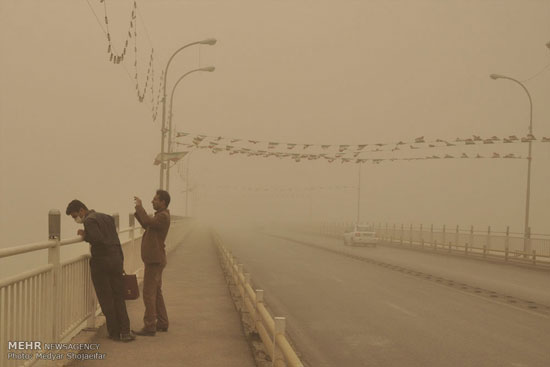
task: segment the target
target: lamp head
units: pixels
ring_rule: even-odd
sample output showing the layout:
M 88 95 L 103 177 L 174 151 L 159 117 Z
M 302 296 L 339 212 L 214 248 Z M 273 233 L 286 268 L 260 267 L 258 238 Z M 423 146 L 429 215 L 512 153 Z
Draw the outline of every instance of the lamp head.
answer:
M 491 73 L 490 78 L 495 80 L 501 78 L 503 78 L 503 76 L 498 74 L 492 74 Z
M 546 45 L 546 47 L 550 49 L 550 40 Z
M 215 69 L 215 67 L 213 66 L 207 66 L 209 67 L 205 67 L 198 69 L 201 71 L 213 72 Z
M 211 45 L 215 45 L 217 41 L 215 38 L 209 38 L 199 42 L 201 44 Z

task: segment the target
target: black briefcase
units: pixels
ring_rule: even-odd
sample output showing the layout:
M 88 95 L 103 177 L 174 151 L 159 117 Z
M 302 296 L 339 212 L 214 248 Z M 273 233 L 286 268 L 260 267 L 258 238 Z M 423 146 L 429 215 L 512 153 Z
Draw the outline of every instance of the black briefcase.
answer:
M 124 285 L 124 299 L 127 300 L 134 300 L 139 298 L 139 289 L 137 280 L 137 276 L 134 274 L 129 274 L 123 273 Z

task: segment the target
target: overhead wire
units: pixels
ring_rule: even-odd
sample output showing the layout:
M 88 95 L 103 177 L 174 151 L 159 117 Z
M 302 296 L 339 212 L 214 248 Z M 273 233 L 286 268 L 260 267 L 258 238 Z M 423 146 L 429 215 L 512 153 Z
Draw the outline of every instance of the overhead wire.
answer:
M 140 18 L 143 23 L 144 29 L 150 44 L 151 48 L 153 48 L 153 43 L 147 28 L 146 24 L 140 11 L 138 7 L 137 10 L 137 11 Z
M 532 76 L 524 80 L 521 81 L 523 82 L 527 82 L 537 77 L 545 71 L 550 67 L 550 63 L 545 66 L 538 72 Z
M 127 35 L 122 52 L 118 52 L 113 44 L 109 28 L 109 20 L 106 0 L 99 0 L 103 5 L 105 29 L 89 0 L 86 1 L 100 27 L 107 39 L 108 45 L 107 52 L 109 56 L 109 61 L 115 64 L 122 64 L 129 78 L 133 79 L 124 62 L 128 47 L 130 38 L 134 38 L 134 80 L 137 97 L 139 102 L 143 102 L 148 89 L 150 89 L 151 97 L 151 111 L 153 122 L 157 117 L 160 104 L 163 79 L 164 72 L 162 71 L 158 91 L 155 95 L 154 84 L 155 84 L 154 61 L 154 48 L 148 31 L 136 1 L 134 0 Z M 138 59 L 137 26 L 137 16 L 138 14 L 142 23 L 151 48 L 148 67 L 143 88 L 140 88 L 139 77 Z
M 89 1 L 90 0 L 86 0 L 86 1 L 96 20 L 100 28 L 106 36 L 108 35 L 108 31 L 105 30 L 95 11 Z M 132 77 L 129 71 L 124 64 L 122 64 L 130 80 L 132 80 Z

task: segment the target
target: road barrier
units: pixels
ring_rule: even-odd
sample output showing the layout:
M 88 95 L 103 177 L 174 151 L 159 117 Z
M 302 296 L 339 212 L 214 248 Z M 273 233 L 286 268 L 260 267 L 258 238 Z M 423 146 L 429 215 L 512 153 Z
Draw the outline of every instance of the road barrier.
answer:
M 233 284 L 238 290 L 241 300 L 250 316 L 253 321 L 253 331 L 259 335 L 271 359 L 273 366 L 282 367 L 304 367 L 296 353 L 290 344 L 285 334 L 286 321 L 286 317 L 272 317 L 266 307 L 264 301 L 264 290 L 253 290 L 251 283 L 251 275 L 244 272 L 243 264 L 238 264 L 236 259 L 223 245 L 218 234 L 213 231 L 213 239 L 217 247 L 224 270 L 231 280 Z
M 97 301 L 90 275 L 89 261 L 90 255 L 86 254 L 61 262 L 61 247 L 84 242 L 80 236 L 62 240 L 60 236 L 60 210 L 50 210 L 48 217 L 49 232 L 47 241 L 0 249 L 0 258 L 19 260 L 16 256 L 43 250 L 48 250 L 48 263 L 27 271 L 0 280 L 0 367 L 8 367 L 24 365 L 30 366 L 36 362 L 35 358 L 27 360 L 8 359 L 8 342 L 21 341 L 39 341 L 43 343 L 55 343 L 68 341 L 82 329 L 96 327 L 96 318 L 101 311 Z M 142 228 L 136 228 L 133 214 L 129 214 L 129 227 L 118 231 L 119 235 L 127 233 L 129 238 L 121 243 L 124 255 L 124 269 L 129 274 L 138 274 L 143 268 L 140 255 Z M 191 227 L 187 218 L 172 221 L 166 242 L 168 252 L 176 247 Z M 119 214 L 114 214 L 117 231 L 119 228 Z M 11 352 L 21 352 L 19 349 Z
M 400 247 L 420 249 L 469 256 L 533 265 L 550 266 L 550 239 L 550 235 L 538 234 L 539 237 L 523 236 L 518 233 L 511 233 L 508 226 L 505 232 L 492 231 L 490 225 L 486 231 L 476 231 L 472 225 L 469 229 L 460 228 L 457 224 L 451 231 L 444 225 L 438 228 L 433 225 L 428 226 L 398 225 L 365 223 L 361 225 L 370 226 L 381 240 L 388 244 Z M 344 231 L 350 230 L 353 225 L 349 223 L 324 223 L 306 226 L 308 231 L 342 239 Z M 523 251 L 526 239 L 527 243 L 528 251 Z M 296 230 L 300 226 L 292 226 Z

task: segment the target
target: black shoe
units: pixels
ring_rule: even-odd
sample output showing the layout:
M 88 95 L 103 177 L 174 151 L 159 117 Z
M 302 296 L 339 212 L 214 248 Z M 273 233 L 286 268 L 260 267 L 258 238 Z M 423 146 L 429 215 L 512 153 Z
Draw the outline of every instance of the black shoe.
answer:
M 135 335 L 131 332 L 127 333 L 121 333 L 119 339 L 117 340 L 124 342 L 130 342 L 135 340 L 136 339 Z
M 109 339 L 111 339 L 115 341 L 120 341 L 120 335 L 109 335 Z
M 142 329 L 138 331 L 132 331 L 135 335 L 144 336 L 155 336 L 156 332 L 157 331 L 149 331 L 145 329 Z
M 158 327 L 157 325 L 156 330 L 158 332 L 166 332 L 168 331 L 168 327 Z

